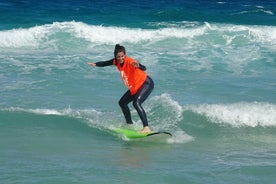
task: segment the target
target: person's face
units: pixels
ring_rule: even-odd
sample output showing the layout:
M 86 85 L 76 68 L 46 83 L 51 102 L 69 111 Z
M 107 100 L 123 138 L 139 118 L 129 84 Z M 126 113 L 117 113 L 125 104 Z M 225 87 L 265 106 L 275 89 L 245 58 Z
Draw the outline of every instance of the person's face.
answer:
M 119 63 L 123 63 L 125 58 L 125 56 L 124 52 L 118 52 L 116 56 L 116 58 Z

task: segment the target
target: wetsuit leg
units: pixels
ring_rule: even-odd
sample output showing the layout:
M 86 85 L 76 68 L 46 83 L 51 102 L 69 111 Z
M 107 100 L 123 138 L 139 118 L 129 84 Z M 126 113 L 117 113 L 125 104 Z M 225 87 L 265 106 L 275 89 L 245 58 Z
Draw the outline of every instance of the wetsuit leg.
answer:
M 123 113 L 126 120 L 126 123 L 131 124 L 133 124 L 131 117 L 131 115 L 128 105 L 132 100 L 133 102 L 134 97 L 131 94 L 129 90 L 121 97 L 120 101 L 119 99 L 119 104 L 121 108 Z
M 154 87 L 154 83 L 150 77 L 148 76 L 146 80 L 142 86 L 139 90 L 134 96 L 133 103 L 133 105 L 138 113 L 140 118 L 142 122 L 144 127 L 148 126 L 148 122 L 146 114 L 141 104 L 145 101 L 152 91 Z

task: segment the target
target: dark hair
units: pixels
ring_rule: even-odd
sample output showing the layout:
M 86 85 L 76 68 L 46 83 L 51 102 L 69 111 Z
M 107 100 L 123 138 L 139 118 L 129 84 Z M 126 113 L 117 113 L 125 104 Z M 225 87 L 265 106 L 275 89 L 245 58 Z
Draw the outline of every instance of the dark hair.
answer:
M 125 47 L 120 45 L 121 44 L 116 44 L 114 50 L 114 56 L 116 60 L 116 57 L 117 53 L 122 52 L 124 52 L 125 55 L 126 53 Z

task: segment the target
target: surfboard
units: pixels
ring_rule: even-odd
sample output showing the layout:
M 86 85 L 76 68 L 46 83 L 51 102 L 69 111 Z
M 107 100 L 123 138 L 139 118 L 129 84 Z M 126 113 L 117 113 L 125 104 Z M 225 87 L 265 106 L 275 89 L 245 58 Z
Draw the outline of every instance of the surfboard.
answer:
M 129 129 L 117 128 L 113 130 L 115 131 L 115 132 L 119 134 L 124 135 L 126 138 L 131 139 L 136 139 L 149 137 L 153 137 L 153 136 L 155 137 L 160 136 L 164 138 L 169 138 L 173 135 L 171 133 L 164 131 L 160 131 L 149 133 L 139 133 L 135 130 Z

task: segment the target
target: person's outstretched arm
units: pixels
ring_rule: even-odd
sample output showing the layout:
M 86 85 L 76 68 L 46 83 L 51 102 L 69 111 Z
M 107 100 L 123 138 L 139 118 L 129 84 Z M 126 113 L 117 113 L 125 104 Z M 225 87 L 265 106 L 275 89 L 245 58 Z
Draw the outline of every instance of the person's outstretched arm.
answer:
M 94 63 L 96 62 L 87 62 L 88 65 L 95 67 L 97 66 L 98 67 L 103 67 L 113 65 L 113 60 L 115 59 L 110 59 L 112 60 L 98 62 Z

